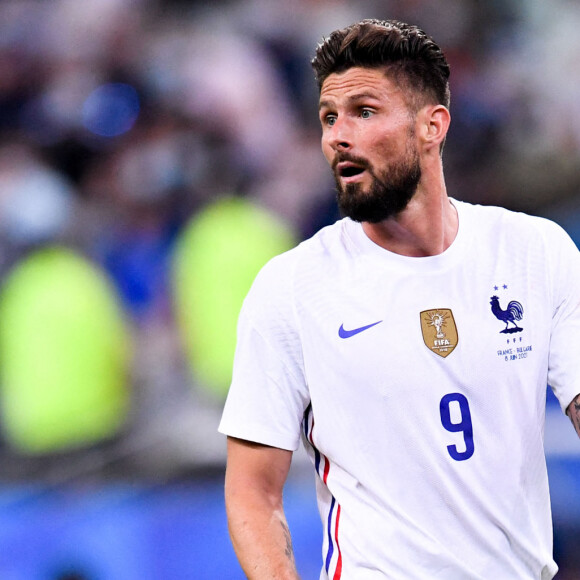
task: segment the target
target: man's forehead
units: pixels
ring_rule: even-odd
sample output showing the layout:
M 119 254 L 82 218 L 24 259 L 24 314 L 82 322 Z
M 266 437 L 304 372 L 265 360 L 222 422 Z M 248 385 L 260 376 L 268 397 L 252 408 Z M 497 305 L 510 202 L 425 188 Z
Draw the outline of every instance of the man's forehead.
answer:
M 320 93 L 320 104 L 338 99 L 350 101 L 363 98 L 376 98 L 376 99 L 388 97 L 390 93 L 400 92 L 400 88 L 386 73 L 384 69 L 374 68 L 353 67 L 344 71 L 330 74 L 325 80 L 322 85 Z

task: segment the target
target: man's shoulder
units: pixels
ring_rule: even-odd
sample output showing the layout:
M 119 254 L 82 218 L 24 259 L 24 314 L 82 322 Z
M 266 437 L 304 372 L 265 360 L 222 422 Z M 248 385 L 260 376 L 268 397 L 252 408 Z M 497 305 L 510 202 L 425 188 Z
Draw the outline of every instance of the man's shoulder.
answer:
M 543 217 L 503 207 L 491 205 L 483 205 L 454 201 L 463 212 L 465 214 L 469 216 L 469 220 L 474 227 L 496 230 L 511 231 L 517 231 L 531 235 L 536 235 L 541 234 L 549 236 L 554 236 L 564 235 L 564 230 L 555 222 Z
M 311 237 L 303 241 L 297 248 L 307 252 L 317 252 L 324 251 L 337 246 L 342 247 L 349 238 L 349 232 L 358 225 L 349 218 L 343 218 L 338 220 L 333 223 L 322 228 Z
M 293 248 L 270 259 L 263 267 L 256 278 L 254 285 L 262 287 L 268 287 L 271 291 L 277 289 L 287 289 L 293 282 L 297 273 L 307 270 L 316 270 L 333 253 L 341 252 L 349 243 L 349 236 L 347 230 L 355 225 L 349 219 L 343 219 L 324 227 L 311 237 L 303 241 Z
M 340 251 L 350 244 L 349 230 L 357 226 L 350 219 L 344 218 L 322 228 L 312 236 L 304 240 L 293 248 L 273 258 L 267 266 L 270 269 L 286 269 L 291 265 L 304 260 L 311 260 L 317 256 L 322 256 L 331 252 Z

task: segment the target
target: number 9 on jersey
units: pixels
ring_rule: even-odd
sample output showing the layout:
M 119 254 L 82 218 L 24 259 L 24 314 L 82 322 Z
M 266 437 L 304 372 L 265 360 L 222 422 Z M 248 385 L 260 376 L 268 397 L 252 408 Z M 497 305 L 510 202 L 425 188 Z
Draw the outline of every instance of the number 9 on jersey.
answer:
M 443 427 L 448 431 L 454 433 L 463 433 L 465 448 L 463 451 L 458 450 L 457 445 L 453 444 L 447 446 L 448 453 L 455 461 L 463 461 L 468 459 L 474 454 L 473 428 L 470 409 L 467 398 L 462 393 L 451 393 L 444 395 L 440 402 L 440 416 Z

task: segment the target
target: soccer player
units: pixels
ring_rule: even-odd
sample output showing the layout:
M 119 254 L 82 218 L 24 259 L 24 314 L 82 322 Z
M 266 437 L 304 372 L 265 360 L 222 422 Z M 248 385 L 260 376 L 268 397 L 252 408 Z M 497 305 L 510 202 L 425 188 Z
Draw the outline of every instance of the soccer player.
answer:
M 313 64 L 320 91 L 319 106 L 323 152 L 336 178 L 338 203 L 345 217 L 294 249 L 271 260 L 258 275 L 240 314 L 233 380 L 219 429 L 229 437 L 225 493 L 231 538 L 242 567 L 250 579 L 297 579 L 291 541 L 281 498 L 294 451 L 302 439 L 316 471 L 317 498 L 323 526 L 321 579 L 464 580 L 549 580 L 557 573 L 552 554 L 552 525 L 543 442 L 546 384 L 550 385 L 580 435 L 580 252 L 558 224 L 499 208 L 470 205 L 447 196 L 441 155 L 449 124 L 449 67 L 439 46 L 419 28 L 395 21 L 366 20 L 332 34 L 318 46 Z

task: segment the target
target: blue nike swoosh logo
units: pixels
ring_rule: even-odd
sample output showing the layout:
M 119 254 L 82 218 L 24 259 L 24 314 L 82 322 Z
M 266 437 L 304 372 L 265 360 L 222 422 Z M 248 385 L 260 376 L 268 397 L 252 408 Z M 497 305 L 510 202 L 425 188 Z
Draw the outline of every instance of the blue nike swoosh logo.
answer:
M 367 325 L 350 330 L 346 330 L 342 324 L 340 327 L 338 333 L 339 337 L 343 339 L 349 338 L 362 332 L 382 322 L 382 320 Z

